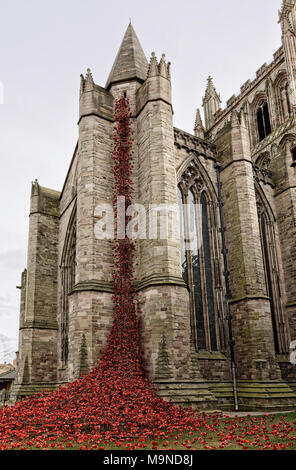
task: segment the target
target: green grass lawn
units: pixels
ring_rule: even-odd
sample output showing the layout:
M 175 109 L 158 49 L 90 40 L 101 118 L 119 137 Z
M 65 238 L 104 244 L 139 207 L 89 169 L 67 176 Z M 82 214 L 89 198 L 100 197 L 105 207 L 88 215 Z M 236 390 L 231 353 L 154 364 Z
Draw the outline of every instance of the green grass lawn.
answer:
M 296 450 L 296 413 L 229 418 L 223 417 L 220 413 L 202 414 L 204 421 L 198 432 L 192 432 L 176 434 L 164 433 L 156 438 L 118 441 L 118 439 L 97 442 L 93 441 L 87 441 L 71 442 L 64 440 L 58 442 L 48 440 L 45 444 L 48 449 L 82 450 L 97 449 L 112 450 L 157 450 L 173 449 L 178 450 L 271 450 Z M 35 449 L 44 447 L 44 441 L 42 446 L 19 444 L 20 448 Z

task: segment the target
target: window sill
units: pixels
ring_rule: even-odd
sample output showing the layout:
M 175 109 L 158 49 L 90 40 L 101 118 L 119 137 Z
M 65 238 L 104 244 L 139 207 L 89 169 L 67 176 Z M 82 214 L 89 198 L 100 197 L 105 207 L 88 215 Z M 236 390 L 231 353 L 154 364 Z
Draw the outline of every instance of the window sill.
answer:
M 288 359 L 288 355 L 284 354 L 277 354 L 276 357 L 276 361 L 279 363 L 291 363 L 289 357 Z
M 198 352 L 196 352 L 196 356 L 198 359 L 209 360 L 220 360 L 225 361 L 229 359 L 223 354 L 224 353 L 218 352 L 200 351 Z

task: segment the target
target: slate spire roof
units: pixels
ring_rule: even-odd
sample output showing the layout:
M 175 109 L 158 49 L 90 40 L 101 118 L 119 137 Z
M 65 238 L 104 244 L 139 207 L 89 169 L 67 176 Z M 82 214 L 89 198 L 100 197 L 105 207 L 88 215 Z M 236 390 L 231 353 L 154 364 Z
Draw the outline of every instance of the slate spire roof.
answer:
M 131 23 L 129 24 L 116 57 L 111 71 L 106 84 L 104 88 L 108 89 L 112 83 L 133 79 L 138 79 L 142 81 L 147 79 L 148 63 L 138 38 Z

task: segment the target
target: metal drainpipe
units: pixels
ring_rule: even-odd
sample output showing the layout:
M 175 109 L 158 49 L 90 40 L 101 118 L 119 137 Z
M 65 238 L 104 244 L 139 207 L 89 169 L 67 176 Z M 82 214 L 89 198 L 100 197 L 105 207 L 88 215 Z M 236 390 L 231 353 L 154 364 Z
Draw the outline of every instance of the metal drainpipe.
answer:
M 236 367 L 234 349 L 235 341 L 233 340 L 232 325 L 232 317 L 230 309 L 229 302 L 231 298 L 231 294 L 229 282 L 229 276 L 227 256 L 228 251 L 226 247 L 226 243 L 225 236 L 226 229 L 224 224 L 222 195 L 221 191 L 222 185 L 220 176 L 221 166 L 220 162 L 215 162 L 214 167 L 216 171 L 217 179 L 218 204 L 220 217 L 220 221 L 221 227 L 220 229 L 222 241 L 222 251 L 224 263 L 224 272 L 223 274 L 225 279 L 226 295 L 225 294 L 227 309 L 227 315 L 229 338 L 229 343 L 231 359 L 231 368 L 233 387 L 233 394 L 235 411 L 239 411 L 237 392 L 236 371 Z

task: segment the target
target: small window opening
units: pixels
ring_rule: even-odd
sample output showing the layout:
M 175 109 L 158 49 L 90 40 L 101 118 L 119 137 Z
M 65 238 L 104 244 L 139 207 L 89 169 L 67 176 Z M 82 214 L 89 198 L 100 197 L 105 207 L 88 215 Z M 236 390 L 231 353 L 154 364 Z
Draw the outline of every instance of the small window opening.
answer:
M 271 126 L 270 121 L 269 110 L 267 101 L 263 100 L 265 101 L 262 101 L 257 110 L 257 123 L 258 127 L 259 141 L 261 141 L 266 138 L 270 133 L 271 135 Z
M 290 166 L 295 167 L 296 167 L 296 146 L 291 149 L 292 161 L 292 165 Z

